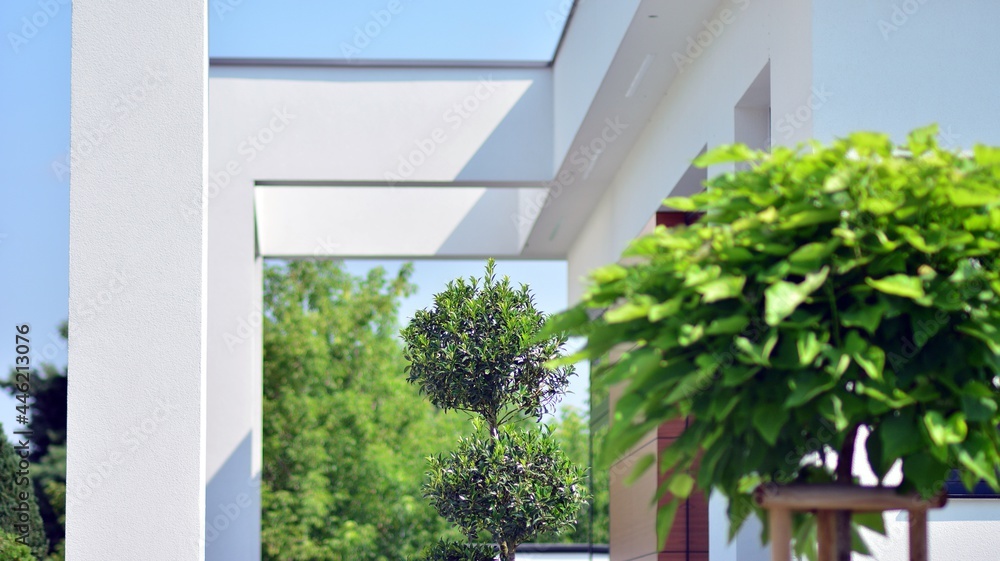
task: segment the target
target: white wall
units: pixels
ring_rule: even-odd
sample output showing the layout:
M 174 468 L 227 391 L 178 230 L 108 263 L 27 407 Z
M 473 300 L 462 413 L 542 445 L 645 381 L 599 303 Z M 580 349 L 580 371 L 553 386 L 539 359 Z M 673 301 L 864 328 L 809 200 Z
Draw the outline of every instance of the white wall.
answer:
M 815 112 L 815 136 L 823 141 L 859 129 L 887 132 L 900 139 L 913 128 L 937 122 L 948 135 L 944 142 L 967 148 L 975 142 L 1000 143 L 1000 35 L 996 31 L 996 22 L 1000 20 L 1000 3 L 991 0 L 813 0 L 814 51 L 813 60 L 813 84 L 829 91 L 829 100 Z
M 768 61 L 769 2 L 746 3 L 733 20 L 673 81 L 615 175 L 569 252 L 570 301 L 577 301 L 582 291 L 581 278 L 596 267 L 616 260 L 629 241 L 633 239 L 688 170 L 692 159 L 707 145 L 712 146 L 733 141 L 735 137 L 734 108 Z M 735 11 L 744 4 L 727 0 L 722 6 Z
M 176 0 L 164 3 L 75 0 L 72 26 L 69 356 L 66 555 L 71 561 L 193 561 L 205 558 L 199 542 L 203 532 L 205 470 L 205 215 L 199 210 L 188 220 L 180 219 L 185 193 L 200 193 L 205 186 L 207 115 L 206 3 L 198 0 Z

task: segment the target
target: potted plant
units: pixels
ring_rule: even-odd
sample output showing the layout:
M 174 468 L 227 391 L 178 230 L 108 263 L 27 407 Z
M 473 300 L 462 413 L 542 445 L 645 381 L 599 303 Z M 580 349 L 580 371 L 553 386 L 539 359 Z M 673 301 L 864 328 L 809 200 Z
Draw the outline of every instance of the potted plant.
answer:
M 688 198 L 666 200 L 664 205 L 705 215 L 687 228 L 662 229 L 634 241 L 624 253 L 629 264 L 605 266 L 591 273 L 589 289 L 578 305 L 552 319 L 545 332 L 586 336 L 587 348 L 554 364 L 605 357 L 613 348 L 629 348 L 619 359 L 594 371 L 595 385 L 625 384 L 603 452 L 604 461 L 615 458 L 664 421 L 688 417 L 687 429 L 659 457 L 664 479 L 658 494 L 666 499 L 658 525 L 663 539 L 679 502 L 695 490 L 720 493 L 728 498 L 731 536 L 751 513 L 763 514 L 749 499 L 753 490 L 763 483 L 854 483 L 852 464 L 858 433 L 868 434 L 863 446 L 881 487 L 893 465 L 901 465 L 898 490 L 929 497 L 939 492 L 952 469 L 968 487 L 981 479 L 999 489 L 996 467 L 1000 462 L 1000 261 L 1000 150 L 981 146 L 966 154 L 939 148 L 936 127 L 911 132 L 905 145 L 895 146 L 885 134 L 859 133 L 810 150 L 778 148 L 767 154 L 739 145 L 718 148 L 697 159 L 697 166 L 738 163 L 747 170 L 723 174 L 707 182 L 707 191 Z M 816 528 L 812 515 L 794 519 L 797 552 L 809 554 Z M 879 529 L 881 515 L 855 521 Z
M 561 530 L 573 524 L 577 511 L 586 498 L 584 471 L 567 460 L 548 431 L 538 426 L 545 414 L 551 412 L 565 391 L 572 368 L 545 369 L 544 362 L 557 358 L 566 339 L 558 336 L 538 338 L 545 319 L 535 306 L 527 285 L 515 290 L 507 277 L 497 281 L 492 260 L 487 262 L 485 279 L 455 280 L 434 297 L 433 308 L 417 312 L 402 333 L 408 365 L 408 379 L 440 409 L 466 412 L 475 418 L 475 434 L 461 440 L 453 453 L 429 458 L 425 494 L 442 516 L 459 527 L 471 542 L 488 533 L 504 561 L 514 560 L 517 545 L 545 532 Z M 438 543 L 427 552 L 426 559 L 482 561 L 483 549 L 472 545 Z

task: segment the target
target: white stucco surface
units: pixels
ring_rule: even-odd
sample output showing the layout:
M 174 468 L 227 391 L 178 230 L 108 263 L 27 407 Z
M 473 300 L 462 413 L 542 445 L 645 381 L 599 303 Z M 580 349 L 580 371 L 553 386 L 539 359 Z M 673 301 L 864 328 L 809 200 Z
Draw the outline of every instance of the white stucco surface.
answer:
M 186 561 L 203 559 L 205 415 L 205 221 L 201 212 L 186 220 L 181 215 L 183 194 L 203 189 L 206 170 L 206 97 L 207 93 L 206 6 L 202 0 L 175 0 L 161 3 L 78 0 L 73 3 L 72 33 L 69 353 L 67 503 L 67 559 L 74 561 Z

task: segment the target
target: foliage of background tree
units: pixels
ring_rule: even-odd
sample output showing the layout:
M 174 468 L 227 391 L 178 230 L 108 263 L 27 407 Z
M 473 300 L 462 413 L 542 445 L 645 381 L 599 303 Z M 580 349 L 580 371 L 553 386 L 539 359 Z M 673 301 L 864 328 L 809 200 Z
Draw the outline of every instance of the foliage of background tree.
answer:
M 733 532 L 753 510 L 745 507 L 749 492 L 762 482 L 850 482 L 855 436 L 861 426 L 871 432 L 866 444 L 869 466 L 881 479 L 897 459 L 902 461 L 902 489 L 927 496 L 939 492 L 951 468 L 957 468 L 968 487 L 981 478 L 998 490 L 1000 397 L 1000 150 L 979 146 L 966 156 L 938 148 L 935 127 L 913 132 L 905 145 L 897 147 L 884 134 L 860 133 L 810 151 L 776 148 L 771 155 L 737 145 L 714 150 L 696 162 L 701 166 L 733 162 L 745 164 L 750 170 L 722 175 L 708 182 L 708 192 L 664 203 L 679 210 L 705 212 L 704 219 L 690 227 L 658 231 L 634 241 L 625 253 L 632 264 L 606 266 L 591 273 L 591 286 L 581 304 L 552 321 L 550 330 L 588 336 L 587 348 L 576 359 L 601 357 L 618 344 L 633 346 L 618 362 L 594 373 L 600 384 L 628 383 L 618 404 L 603 458 L 614 458 L 663 421 L 690 415 L 689 426 L 659 460 L 672 473 L 660 492 L 673 494 L 659 524 L 665 531 L 680 500 L 698 486 L 704 493 L 714 489 L 729 498 Z M 800 551 L 812 541 L 813 517 L 797 518 L 796 543 Z M 829 467 L 837 451 L 844 460 L 835 472 Z M 608 310 L 591 322 L 587 309 Z
M 382 269 L 372 270 L 366 278 L 354 277 L 336 262 L 295 261 L 285 266 L 267 266 L 264 287 L 264 463 L 262 487 L 264 559 L 278 561 L 398 560 L 414 554 L 441 537 L 456 536 L 421 498 L 422 458 L 445 449 L 461 431 L 461 420 L 441 415 L 399 376 L 404 368 L 396 318 L 399 299 L 414 289 L 408 282 L 412 269 L 406 265 L 396 278 L 388 278 Z
M 573 524 L 575 515 L 586 499 L 583 470 L 571 464 L 549 432 L 517 422 L 551 412 L 565 390 L 571 368 L 545 369 L 543 363 L 558 356 L 565 339 L 561 337 L 537 338 L 544 321 L 526 284 L 515 290 L 507 277 L 497 282 L 492 259 L 488 262 L 485 279 L 458 279 L 449 283 L 444 291 L 435 295 L 433 308 L 416 312 L 410 324 L 402 331 L 409 379 L 441 410 L 460 410 L 482 417 L 475 435 L 462 439 L 454 452 L 431 457 L 425 494 L 443 516 L 460 527 L 470 541 L 488 532 L 505 561 L 514 559 L 516 546 L 548 531 L 559 531 Z
M 40 370 L 31 370 L 31 418 L 27 428 L 32 431 L 31 471 L 40 514 L 43 521 L 44 531 L 50 544 L 50 551 L 44 561 L 60 561 L 64 558 L 66 461 L 67 385 L 68 373 L 65 368 L 61 371 L 52 365 L 43 363 Z M 12 395 L 19 393 L 15 387 L 16 371 L 12 371 L 7 379 L 0 384 Z M 60 336 L 65 342 L 68 338 L 67 323 L 63 322 L 59 327 Z
M 588 475 L 591 498 L 590 503 L 582 505 L 576 517 L 576 525 L 562 533 L 548 532 L 535 537 L 533 542 L 548 543 L 609 544 L 609 478 L 607 470 L 592 468 Z M 572 406 L 564 406 L 561 410 L 558 418 L 548 423 L 560 448 L 575 466 L 591 466 L 591 456 L 590 429 L 588 416 Z M 599 430 L 594 433 L 593 450 L 600 450 L 604 431 Z
M 15 535 L 0 530 L 0 560 L 5 561 L 37 561 L 29 547 L 18 542 Z
M 24 540 L 35 558 L 41 558 L 48 553 L 48 546 L 34 491 L 34 486 L 30 476 L 21 474 L 20 463 L 22 459 L 12 443 L 8 441 L 2 426 L 0 424 L 0 531 L 20 538 L 26 534 Z M 21 494 L 27 494 L 26 500 L 21 500 Z M 22 525 L 27 525 L 27 533 L 23 531 Z

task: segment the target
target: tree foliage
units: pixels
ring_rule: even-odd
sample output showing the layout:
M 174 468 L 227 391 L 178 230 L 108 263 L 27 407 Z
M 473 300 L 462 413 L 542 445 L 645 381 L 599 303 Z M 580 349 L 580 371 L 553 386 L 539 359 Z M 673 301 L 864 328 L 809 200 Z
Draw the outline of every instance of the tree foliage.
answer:
M 403 330 L 410 382 L 420 387 L 431 402 L 445 410 L 455 409 L 477 414 L 482 418 L 475 435 L 461 440 L 453 452 L 430 457 L 425 495 L 443 516 L 460 527 L 470 541 L 488 532 L 505 561 L 514 559 L 516 546 L 546 531 L 558 531 L 572 525 L 581 504 L 585 502 L 584 472 L 566 458 L 549 432 L 519 421 L 532 416 L 539 419 L 562 397 L 571 368 L 545 369 L 544 363 L 558 356 L 565 339 L 559 336 L 538 338 L 545 316 L 536 309 L 527 285 L 514 290 L 508 278 L 497 281 L 492 260 L 488 262 L 484 279 L 456 280 L 435 296 L 433 309 L 417 312 L 408 327 Z
M 65 529 L 66 441 L 68 372 L 64 367 L 61 371 L 53 364 L 42 363 L 40 369 L 31 370 L 31 417 L 26 429 L 32 432 L 32 447 L 30 456 L 32 480 L 45 533 L 50 544 L 50 554 L 43 558 L 47 561 L 62 561 Z M 20 393 L 16 387 L 16 370 L 12 370 L 6 380 L 0 383 L 12 396 Z M 67 340 L 67 323 L 63 322 L 58 328 L 62 340 Z
M 35 558 L 42 558 L 48 553 L 48 543 L 39 512 L 27 458 L 27 452 L 19 443 L 16 450 L 14 444 L 8 441 L 2 426 L 0 426 L 0 534 L 7 533 L 1 537 L 5 540 L 10 536 L 15 540 L 28 547 Z M 18 551 L 12 545 L 11 551 Z
M 299 261 L 266 268 L 264 288 L 264 465 L 262 486 L 264 559 L 274 560 L 331 561 L 396 560 L 417 554 L 429 542 L 455 535 L 421 498 L 422 458 L 443 450 L 459 433 L 461 420 L 443 416 L 400 377 L 404 367 L 396 320 L 399 299 L 414 289 L 408 282 L 412 268 L 406 265 L 394 279 L 377 268 L 361 279 L 350 274 L 339 263 Z
M 543 543 L 608 544 L 610 524 L 609 515 L 609 475 L 606 470 L 596 469 L 592 466 L 591 449 L 600 450 L 605 432 L 603 428 L 594 431 L 592 444 L 588 415 L 571 406 L 562 406 L 559 417 L 548 423 L 560 448 L 575 466 L 591 466 L 587 475 L 591 499 L 588 504 L 582 504 L 578 513 L 575 525 L 563 532 L 547 532 L 535 537 L 533 541 Z
M 36 557 L 32 553 L 31 548 L 17 541 L 17 537 L 0 529 L 0 560 L 7 561 L 36 561 Z
M 549 331 L 587 336 L 587 349 L 563 362 L 601 357 L 618 345 L 632 347 L 619 361 L 594 372 L 598 384 L 626 383 L 602 457 L 615 458 L 664 420 L 689 416 L 688 428 L 660 457 L 660 466 L 671 473 L 659 494 L 672 494 L 660 522 L 663 537 L 677 506 L 696 487 L 728 496 L 733 532 L 754 509 L 746 508 L 749 492 L 762 482 L 851 482 L 850 455 L 859 426 L 871 432 L 865 444 L 870 467 L 881 479 L 898 459 L 902 461 L 902 490 L 931 495 L 940 491 L 950 469 L 956 468 L 967 486 L 981 479 L 998 489 L 1000 402 L 1000 149 L 978 146 L 968 155 L 939 148 L 935 127 L 916 131 L 899 147 L 881 134 L 861 133 L 806 151 L 777 147 L 770 155 L 739 145 L 716 149 L 697 160 L 700 166 L 737 162 L 750 169 L 712 178 L 705 193 L 664 203 L 679 210 L 705 213 L 694 226 L 658 230 L 633 242 L 625 252 L 630 264 L 605 266 L 593 272 L 583 302 L 550 322 Z M 797 524 L 797 544 L 802 551 L 815 525 L 807 515 Z M 836 452 L 847 459 L 835 473 L 829 467 Z M 587 310 L 604 311 L 592 321 Z
M 515 289 L 506 276 L 497 282 L 491 261 L 484 279 L 457 279 L 449 283 L 444 291 L 436 295 L 432 309 L 417 311 L 408 327 L 402 331 L 410 383 L 416 383 L 432 403 L 444 410 L 460 410 L 479 414 L 493 428 L 520 415 L 528 414 L 539 418 L 553 410 L 566 388 L 572 368 L 545 369 L 544 362 L 557 355 L 566 339 L 557 337 L 534 341 L 544 322 L 544 315 L 536 309 L 527 284 Z

